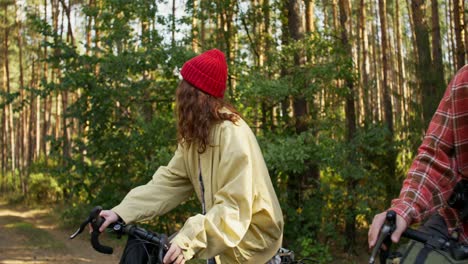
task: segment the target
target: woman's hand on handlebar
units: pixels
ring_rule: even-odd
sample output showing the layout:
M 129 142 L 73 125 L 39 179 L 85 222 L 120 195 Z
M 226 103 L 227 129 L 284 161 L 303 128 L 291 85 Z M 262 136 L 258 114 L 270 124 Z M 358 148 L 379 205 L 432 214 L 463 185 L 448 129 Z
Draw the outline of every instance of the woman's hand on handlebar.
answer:
M 369 248 L 373 248 L 374 247 L 376 243 L 381 229 L 384 223 L 385 223 L 387 212 L 383 212 L 381 213 L 376 215 L 373 220 L 368 234 L 368 240 Z M 396 214 L 396 227 L 394 231 L 391 236 L 391 239 L 393 243 L 398 243 L 403 232 L 407 229 L 408 225 L 406 221 L 400 215 Z
M 114 212 L 110 210 L 102 210 L 99 215 L 100 216 L 104 218 L 105 220 L 101 226 L 100 225 L 99 232 L 101 232 L 102 233 L 109 225 L 118 221 L 119 220 L 119 216 Z M 91 233 L 93 230 L 92 226 L 93 225 L 89 224 L 89 232 Z
M 177 264 L 183 264 L 185 263 L 185 259 L 182 253 L 182 249 L 177 245 L 174 243 L 172 243 L 163 260 L 163 263 L 166 264 L 170 263 Z
M 102 233 L 109 225 L 118 221 L 119 220 L 119 216 L 114 212 L 110 210 L 102 210 L 100 214 L 101 217 L 105 218 L 105 220 L 104 222 L 99 229 L 100 232 Z

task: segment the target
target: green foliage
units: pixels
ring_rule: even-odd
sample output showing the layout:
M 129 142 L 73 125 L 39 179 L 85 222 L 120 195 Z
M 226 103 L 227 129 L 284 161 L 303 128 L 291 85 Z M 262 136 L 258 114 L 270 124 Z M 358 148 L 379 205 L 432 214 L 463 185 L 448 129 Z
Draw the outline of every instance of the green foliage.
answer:
M 299 174 L 304 172 L 305 168 L 303 165 L 305 161 L 315 158 L 315 153 L 317 153 L 315 147 L 311 142 L 307 140 L 309 136 L 307 132 L 299 135 L 282 135 L 268 134 L 259 138 L 260 144 L 262 148 L 265 160 L 273 174 L 285 177 L 290 174 Z M 306 141 L 309 144 L 305 144 Z
M 316 261 L 316 263 L 330 263 L 333 259 L 329 247 L 318 241 L 312 238 L 308 237 L 303 237 L 301 241 L 300 242 L 301 255 L 300 256 L 301 258 L 312 259 Z
M 323 184 L 327 184 L 330 188 L 326 197 L 328 203 L 334 211 L 328 213 L 327 219 L 332 220 L 338 223 L 347 217 L 348 209 L 351 204 L 354 209 L 354 217 L 359 218 L 358 224 L 365 225 L 364 218 L 369 222 L 376 211 L 384 209 L 388 204 L 387 188 L 390 186 L 399 186 L 400 182 L 393 180 L 395 176 L 391 171 L 389 167 L 392 163 L 393 154 L 396 146 L 388 140 L 389 132 L 384 125 L 374 125 L 369 127 L 360 129 L 354 139 L 351 143 L 331 141 L 325 135 L 320 141 L 326 146 L 321 150 L 326 158 L 322 163 L 326 168 L 323 172 L 322 180 Z M 353 188 L 349 188 L 349 183 L 354 183 Z
M 29 186 L 28 199 L 32 199 L 33 201 L 38 203 L 45 204 L 59 201 L 62 197 L 63 193 L 61 188 L 58 183 L 56 179 L 55 179 L 49 175 L 46 175 L 42 173 L 34 173 L 30 175 L 29 182 Z

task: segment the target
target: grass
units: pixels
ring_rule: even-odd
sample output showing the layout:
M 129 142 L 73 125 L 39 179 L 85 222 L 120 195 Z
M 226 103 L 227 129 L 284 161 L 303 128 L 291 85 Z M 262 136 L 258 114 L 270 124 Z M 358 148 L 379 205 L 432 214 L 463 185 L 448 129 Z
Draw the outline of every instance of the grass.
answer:
M 61 242 L 54 239 L 51 234 L 46 231 L 36 227 L 30 223 L 22 221 L 15 221 L 14 223 L 10 223 L 3 226 L 6 230 L 9 230 L 18 235 L 24 237 L 24 241 L 27 245 L 35 248 L 44 249 L 52 248 L 57 249 L 64 249 L 65 245 Z

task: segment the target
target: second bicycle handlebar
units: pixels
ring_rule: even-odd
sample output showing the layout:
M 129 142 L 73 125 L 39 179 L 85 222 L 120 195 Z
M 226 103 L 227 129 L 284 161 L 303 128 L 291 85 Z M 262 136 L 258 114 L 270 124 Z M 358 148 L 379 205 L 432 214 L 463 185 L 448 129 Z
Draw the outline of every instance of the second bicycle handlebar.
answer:
M 448 251 L 455 260 L 459 260 L 468 259 L 468 246 L 464 244 L 459 243 L 458 241 L 436 237 L 434 237 L 427 233 L 420 231 L 414 229 L 408 228 L 401 236 L 424 244 L 428 244 L 435 248 L 439 248 Z M 375 259 L 383 243 L 388 247 L 389 247 L 391 243 L 390 237 L 396 227 L 396 213 L 390 209 L 387 213 L 385 222 L 381 229 L 377 242 L 373 249 L 369 260 L 369 264 L 375 263 Z M 387 257 L 381 253 L 381 263 L 385 263 L 383 260 Z

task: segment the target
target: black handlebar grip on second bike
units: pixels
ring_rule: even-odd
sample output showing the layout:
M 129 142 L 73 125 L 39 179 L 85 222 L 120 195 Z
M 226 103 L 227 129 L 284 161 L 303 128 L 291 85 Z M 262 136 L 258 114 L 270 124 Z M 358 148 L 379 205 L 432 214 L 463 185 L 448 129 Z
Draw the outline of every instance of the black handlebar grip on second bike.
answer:
M 388 248 L 390 247 L 391 243 L 391 238 L 390 240 L 391 235 L 395 229 L 396 227 L 396 212 L 389 210 L 391 211 L 387 211 L 386 218 L 385 222 L 381 228 L 379 236 L 375 245 L 372 251 L 371 256 L 369 262 L 369 264 L 371 264 L 375 263 L 375 258 L 377 254 L 381 248 L 382 244 L 385 244 L 387 246 L 387 250 L 381 250 L 379 255 L 381 263 L 385 263 L 385 260 L 388 256 Z

